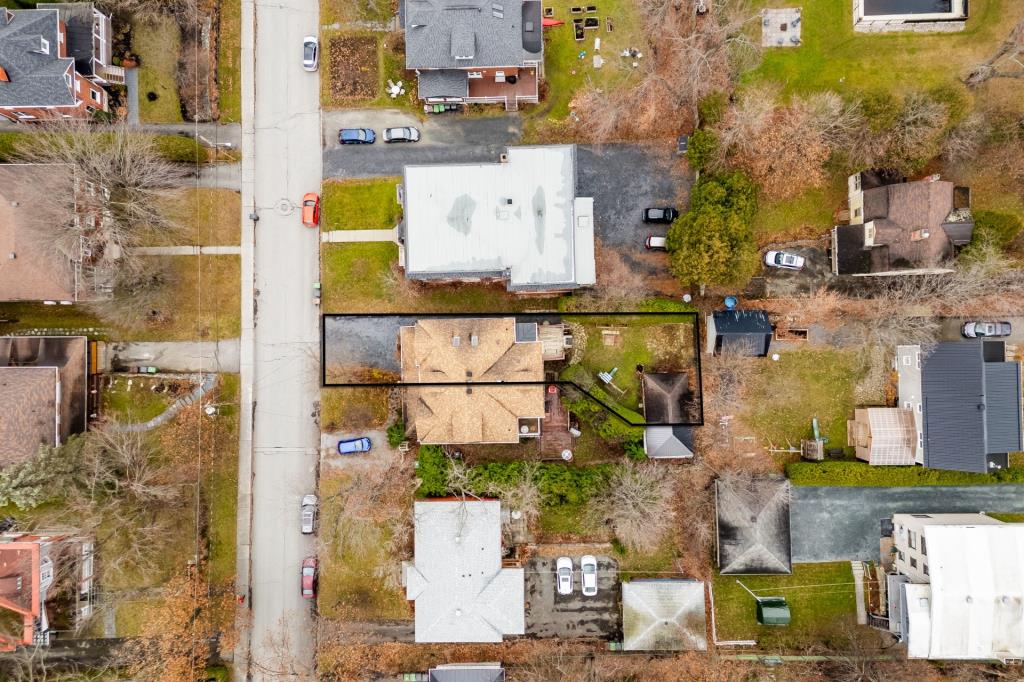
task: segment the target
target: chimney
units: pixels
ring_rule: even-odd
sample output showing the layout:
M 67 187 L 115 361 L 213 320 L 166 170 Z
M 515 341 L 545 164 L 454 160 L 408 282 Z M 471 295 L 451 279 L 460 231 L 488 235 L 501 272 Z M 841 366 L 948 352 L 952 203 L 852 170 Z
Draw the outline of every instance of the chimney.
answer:
M 919 229 L 911 232 L 910 237 L 911 241 L 921 241 L 929 238 L 930 234 L 929 230 L 925 229 Z
M 12 22 L 14 18 L 13 14 L 8 8 L 4 7 L 2 13 L 0 13 L 0 25 L 8 25 Z

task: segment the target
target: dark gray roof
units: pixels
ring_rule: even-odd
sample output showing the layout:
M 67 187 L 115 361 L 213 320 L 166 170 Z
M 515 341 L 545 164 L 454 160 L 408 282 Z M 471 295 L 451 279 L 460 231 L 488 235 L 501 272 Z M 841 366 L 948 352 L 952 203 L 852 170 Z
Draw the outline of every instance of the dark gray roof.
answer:
M 93 41 L 94 4 L 90 2 L 75 2 L 71 3 L 37 3 L 36 9 L 58 9 L 60 17 L 66 26 L 68 55 L 75 60 L 75 67 L 78 72 L 84 75 L 94 75 L 94 66 L 93 61 L 95 47 Z M 111 37 L 108 31 L 108 49 Z M 108 55 L 105 63 L 109 63 Z
M 468 96 L 468 78 L 466 72 L 456 69 L 444 69 L 442 70 L 421 71 L 418 77 L 418 94 L 421 99 L 436 98 L 464 98 Z
M 58 12 L 54 10 L 37 10 L 11 10 L 11 23 L 5 23 L 0 17 L 0 65 L 7 73 L 10 82 L 0 81 L 0 106 L 10 107 L 25 106 L 72 106 L 77 102 L 70 87 L 64 77 L 73 67 L 74 59 L 58 57 Z M 48 41 L 48 53 L 41 52 L 42 40 Z
M 987 473 L 988 455 L 1021 450 L 1021 409 L 1020 364 L 986 360 L 986 342 L 940 342 L 932 352 L 924 357 L 922 367 L 924 465 L 932 468 Z
M 750 310 L 726 311 L 713 312 L 713 319 L 715 330 L 714 353 L 728 352 L 751 356 L 766 356 L 769 349 L 773 331 L 766 311 Z
M 692 393 L 690 389 L 689 376 L 687 372 L 664 372 L 660 373 L 644 373 L 642 379 L 644 417 L 648 424 L 676 424 L 689 421 L 689 409 L 692 404 Z
M 542 59 L 541 18 L 540 2 L 535 0 L 405 0 L 406 55 L 407 69 L 439 69 L 484 67 L 521 66 L 525 60 L 538 60 Z
M 459 664 L 429 669 L 428 678 L 429 682 L 505 682 L 505 670 L 492 664 Z
M 834 247 L 832 255 L 834 272 L 840 275 L 846 275 L 871 272 L 871 251 L 864 248 L 864 225 L 857 225 L 842 225 L 834 227 Z
M 766 477 L 753 477 L 730 485 L 720 479 L 716 481 L 716 496 L 718 563 L 722 574 L 791 574 L 790 501 L 790 484 L 784 478 Z

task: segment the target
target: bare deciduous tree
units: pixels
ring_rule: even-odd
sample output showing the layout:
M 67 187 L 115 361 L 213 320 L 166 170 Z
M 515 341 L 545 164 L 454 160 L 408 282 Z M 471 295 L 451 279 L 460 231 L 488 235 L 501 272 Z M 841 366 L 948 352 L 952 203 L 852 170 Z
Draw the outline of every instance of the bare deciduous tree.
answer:
M 1011 31 L 1007 38 L 992 56 L 972 69 L 964 79 L 964 83 L 969 87 L 976 87 L 992 78 L 1000 77 L 1005 78 L 1024 78 L 1024 67 L 1020 58 L 1024 50 L 1024 20 L 1020 20 Z
M 601 497 L 601 508 L 606 510 L 606 522 L 610 524 L 617 538 L 626 546 L 641 551 L 649 551 L 655 548 L 674 527 L 674 514 L 672 506 L 673 483 L 658 466 L 651 462 L 638 464 L 628 461 L 615 470 L 610 480 L 608 488 Z
M 946 134 L 942 146 L 942 156 L 948 161 L 955 164 L 973 160 L 990 132 L 990 126 L 983 113 L 976 111 L 970 114 Z

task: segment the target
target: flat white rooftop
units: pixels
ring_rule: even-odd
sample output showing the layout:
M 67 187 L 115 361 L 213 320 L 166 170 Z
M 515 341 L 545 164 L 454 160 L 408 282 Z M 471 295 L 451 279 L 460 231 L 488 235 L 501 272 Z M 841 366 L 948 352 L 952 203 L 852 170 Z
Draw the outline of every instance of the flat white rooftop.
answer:
M 498 163 L 451 165 L 410 165 L 404 169 L 404 261 L 407 276 L 414 279 L 467 279 L 494 278 L 507 279 L 509 290 L 557 290 L 593 285 L 597 274 L 594 260 L 592 199 L 575 197 L 575 145 L 509 147 L 506 161 Z

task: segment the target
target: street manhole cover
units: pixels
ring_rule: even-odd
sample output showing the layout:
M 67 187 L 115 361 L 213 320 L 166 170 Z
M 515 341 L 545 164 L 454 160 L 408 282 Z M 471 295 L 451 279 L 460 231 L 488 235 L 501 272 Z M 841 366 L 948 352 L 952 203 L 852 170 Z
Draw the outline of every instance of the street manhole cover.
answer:
M 295 204 L 290 200 L 286 198 L 282 198 L 277 202 L 276 206 L 276 210 L 279 214 L 284 215 L 288 215 L 292 213 L 295 208 Z

